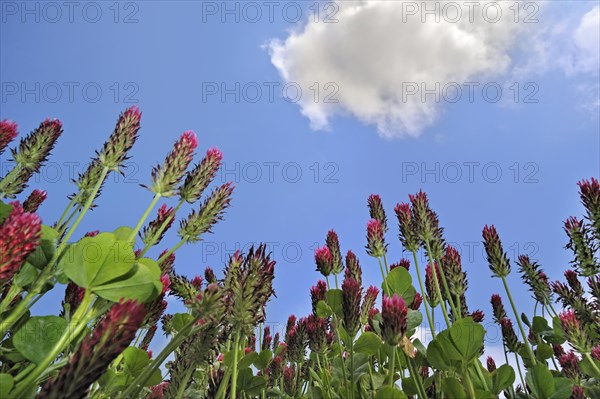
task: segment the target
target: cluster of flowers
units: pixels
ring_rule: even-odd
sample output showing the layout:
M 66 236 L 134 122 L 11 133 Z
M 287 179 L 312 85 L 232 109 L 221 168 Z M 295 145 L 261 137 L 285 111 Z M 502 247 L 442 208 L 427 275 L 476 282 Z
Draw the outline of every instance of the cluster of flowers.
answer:
M 235 187 L 226 182 L 205 195 L 223 160 L 219 149 L 209 149 L 201 160 L 191 167 L 199 142 L 191 130 L 181 134 L 162 163 L 153 168 L 147 189 L 154 197 L 134 227 L 121 227 L 112 232 L 92 231 L 73 241 L 80 222 L 95 204 L 111 173 L 122 171 L 131 149 L 139 137 L 141 112 L 133 106 L 119 116 L 114 131 L 75 182 L 77 188 L 63 213 L 52 226 L 43 224 L 37 213 L 48 193 L 35 188 L 24 201 L 0 202 L 0 398 L 215 398 L 376 398 L 531 398 L 576 399 L 600 397 L 600 234 L 600 185 L 595 178 L 579 182 L 581 200 L 586 212 L 584 219 L 571 217 L 563 224 L 573 256 L 572 267 L 564 273 L 565 281 L 551 281 L 538 263 L 524 255 L 517 258 L 518 271 L 536 303 L 532 319 L 517 310 L 507 280 L 513 268 L 494 225 L 483 227 L 482 238 L 492 276 L 502 281 L 504 293 L 491 295 L 492 318 L 503 334 L 504 363 L 490 357 L 484 363 L 484 311 L 471 309 L 467 302 L 468 280 L 458 250 L 446 243 L 437 213 L 431 209 L 427 195 L 421 191 L 394 207 L 399 239 L 408 257 L 388 264 L 388 221 L 381 197 L 372 194 L 367 201 L 370 218 L 366 225 L 366 254 L 378 263 L 383 284 L 365 287 L 359 257 L 350 249 L 343 254 L 337 232 L 328 231 L 324 244 L 315 251 L 316 270 L 323 276 L 310 290 L 311 312 L 305 317 L 290 316 L 281 333 L 266 326 L 266 305 L 272 296 L 275 264 L 263 245 L 231 255 L 220 277 L 209 267 L 191 279 L 177 272 L 174 253 L 183 245 L 198 242 L 224 215 Z M 0 181 L 0 199 L 14 199 L 25 191 L 31 177 L 41 169 L 63 131 L 58 120 L 45 120 L 10 151 L 15 165 Z M 29 309 L 49 291 L 65 287 L 60 315 L 32 316 Z M 146 254 L 165 239 L 183 205 L 193 209 L 180 220 L 176 243 L 152 259 Z M 18 135 L 16 123 L 0 120 L 0 156 Z M 149 349 L 160 327 L 169 340 L 156 356 Z M 167 314 L 167 296 L 178 298 L 187 310 L 183 313 Z M 89 244 L 104 252 L 100 262 L 91 261 L 80 254 Z M 424 344 L 415 334 L 418 327 L 430 330 L 432 341 Z M 31 331 L 41 331 L 52 324 L 55 334 L 37 334 L 34 340 L 29 339 Z M 435 317 L 442 315 L 446 329 L 436 330 Z M 426 263 L 419 266 L 419 252 L 424 251 Z M 159 201 L 175 197 L 174 207 Z M 412 285 L 412 275 L 417 276 L 418 288 Z M 503 305 L 507 298 L 511 315 Z

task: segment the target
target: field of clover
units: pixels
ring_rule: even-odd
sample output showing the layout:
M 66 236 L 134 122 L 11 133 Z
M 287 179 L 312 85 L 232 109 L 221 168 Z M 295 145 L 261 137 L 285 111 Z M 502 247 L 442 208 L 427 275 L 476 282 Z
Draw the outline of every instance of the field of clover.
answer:
M 144 188 L 153 196 L 136 225 L 119 227 L 112 231 L 81 231 L 79 227 L 103 189 L 111 189 L 108 176 L 122 171 L 129 152 L 139 137 L 141 112 L 135 106 L 120 114 L 113 132 L 75 182 L 75 192 L 65 197 L 66 208 L 55 213 L 56 220 L 42 221 L 36 213 L 47 197 L 44 191 L 28 188 L 29 179 L 40 170 L 63 132 L 60 120 L 46 120 L 3 155 L 19 134 L 15 122 L 0 120 L 0 154 L 15 165 L 0 181 L 0 398 L 112 399 L 249 398 L 381 399 L 424 398 L 472 399 L 505 398 L 566 399 L 600 398 L 600 185 L 596 177 L 578 182 L 584 217 L 572 217 L 564 222 L 566 249 L 572 252 L 571 269 L 564 271 L 564 281 L 549 281 L 541 266 L 524 255 L 510 260 L 493 225 L 483 227 L 482 238 L 497 294 L 491 295 L 489 311 L 471 309 L 466 300 L 467 272 L 462 269 L 459 252 L 445 242 L 438 217 L 424 192 L 408 195 L 408 201 L 395 205 L 393 222 L 387 217 L 380 197 L 374 194 L 367 199 L 366 254 L 361 261 L 379 264 L 382 285 L 363 287 L 358 251 L 342 254 L 337 234 L 332 229 L 315 253 L 316 269 L 324 276 L 310 290 L 313 312 L 303 317 L 290 316 L 281 335 L 264 326 L 266 305 L 274 294 L 275 263 L 263 244 L 232 255 L 221 272 L 206 268 L 202 276 L 184 276 L 177 272 L 175 253 L 181 246 L 198 242 L 222 218 L 234 191 L 232 183 L 209 188 L 222 162 L 219 149 L 208 149 L 202 159 L 193 164 L 198 143 L 194 132 L 183 132 L 161 164 L 154 167 Z M 484 318 L 493 319 L 502 333 L 504 357 L 484 359 Z M 59 315 L 31 315 L 30 308 L 52 290 L 65 293 Z M 533 316 L 519 312 L 510 290 L 529 290 L 536 305 Z M 154 259 L 146 254 L 169 233 L 178 235 L 179 241 Z M 436 325 L 435 316 L 444 328 L 440 332 L 431 328 L 432 341 L 423 344 L 416 336 L 417 329 Z M 174 314 L 166 313 L 168 295 L 179 299 L 188 311 Z M 387 248 L 400 243 L 409 259 L 388 260 Z M 150 353 L 148 347 L 157 334 L 167 335 L 167 342 L 159 353 Z M 509 287 L 506 277 L 511 273 L 521 274 L 523 287 Z M 426 262 L 418 263 L 420 250 L 425 252 Z M 170 207 L 163 201 L 168 198 L 177 205 Z

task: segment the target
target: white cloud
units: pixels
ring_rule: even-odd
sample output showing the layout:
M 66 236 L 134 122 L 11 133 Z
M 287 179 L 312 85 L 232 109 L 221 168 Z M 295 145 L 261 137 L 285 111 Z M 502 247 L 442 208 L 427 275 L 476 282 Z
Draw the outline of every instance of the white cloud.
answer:
M 447 102 L 425 94 L 424 90 L 456 83 L 464 88 L 464 82 L 504 82 L 536 76 L 559 67 L 567 78 L 582 77 L 597 79 L 599 67 L 599 6 L 568 16 L 560 9 L 555 10 L 549 3 L 540 3 L 540 9 L 530 8 L 534 3 L 524 2 L 516 24 L 514 2 L 477 1 L 477 8 L 469 9 L 466 2 L 441 1 L 436 2 L 359 0 L 338 2 L 340 8 L 334 16 L 338 23 L 315 22 L 313 17 L 299 30 L 291 31 L 285 40 L 272 40 L 269 44 L 272 62 L 284 80 L 301 86 L 303 94 L 298 103 L 314 130 L 329 130 L 332 117 L 339 115 L 351 115 L 367 125 L 375 125 L 382 137 L 416 137 L 439 119 Z M 583 82 L 581 100 L 594 109 L 598 109 L 598 84 Z M 437 4 L 437 14 L 426 14 L 423 7 L 425 3 L 432 9 Z M 500 3 L 503 16 L 494 22 L 495 8 Z M 449 4 L 458 4 L 462 13 L 459 19 Z M 537 23 L 522 23 L 527 16 L 540 19 Z M 332 93 L 336 103 L 326 102 L 325 96 Z M 408 93 L 415 82 L 418 86 L 416 95 Z M 317 86 L 320 94 L 315 98 Z
M 436 121 L 440 114 L 440 101 L 422 101 L 421 95 L 408 95 L 407 90 L 412 83 L 425 84 L 428 89 L 454 82 L 460 84 L 478 79 L 494 77 L 506 71 L 511 63 L 509 51 L 523 24 L 515 24 L 507 4 L 502 11 L 502 17 L 495 23 L 497 2 L 477 2 L 477 8 L 469 9 L 460 2 L 438 2 L 436 15 L 424 14 L 425 2 L 403 1 L 364 1 L 338 2 L 340 8 L 335 16 L 338 23 L 308 22 L 302 31 L 291 32 L 285 41 L 273 40 L 270 45 L 272 63 L 276 66 L 284 80 L 299 84 L 304 92 L 313 93 L 310 88 L 316 81 L 323 91 L 325 83 L 332 82 L 340 89 L 335 96 L 339 103 L 325 103 L 323 97 L 304 96 L 299 102 L 303 114 L 308 117 L 314 129 L 328 129 L 331 116 L 342 114 L 350 114 L 366 124 L 375 124 L 383 137 L 418 136 L 422 130 Z M 457 12 L 445 3 L 460 4 L 461 17 L 457 18 Z

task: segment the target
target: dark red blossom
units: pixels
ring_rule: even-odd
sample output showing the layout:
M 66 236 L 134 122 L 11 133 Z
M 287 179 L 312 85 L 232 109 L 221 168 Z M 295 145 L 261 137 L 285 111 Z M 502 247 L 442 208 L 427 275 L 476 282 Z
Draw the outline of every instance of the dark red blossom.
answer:
M 407 330 L 407 316 L 408 310 L 402 297 L 394 294 L 391 298 L 384 295 L 382 305 L 382 316 L 381 327 L 382 337 L 385 342 L 393 346 L 397 345 Z
M 27 257 L 39 244 L 41 237 L 41 220 L 36 214 L 25 212 L 18 202 L 11 202 L 12 209 L 9 215 L 0 226 L 0 287 L 5 285 L 17 272 Z
M 387 219 L 380 196 L 375 194 L 373 194 L 368 197 L 368 205 L 370 216 L 373 219 L 379 220 L 381 222 L 384 233 L 388 230 L 387 223 Z
M 216 148 L 212 148 L 207 151 L 206 155 L 200 163 L 198 164 L 187 174 L 185 179 L 179 190 L 180 197 L 189 203 L 194 203 L 200 199 L 205 189 L 214 178 L 221 165 L 222 157 L 221 151 Z
M 507 255 L 503 248 L 498 234 L 495 227 L 486 225 L 484 228 L 482 233 L 484 241 L 483 241 L 490 269 L 495 277 L 507 277 L 511 270 L 510 262 Z
M 383 226 L 381 221 L 376 219 L 371 219 L 367 225 L 367 243 L 366 248 L 368 254 L 374 257 L 382 257 L 386 253 L 387 247 L 384 241 L 384 233 Z
M 17 129 L 17 123 L 5 119 L 0 121 L 0 154 L 2 154 L 10 142 L 16 137 L 18 133 Z
M 333 256 L 330 250 L 327 246 L 323 246 L 318 248 L 315 252 L 315 261 L 317 266 L 316 270 L 320 272 L 323 276 L 327 277 L 332 273 L 333 269 Z
M 40 206 L 45 200 L 47 197 L 47 192 L 44 190 L 35 189 L 23 203 L 23 208 L 25 212 L 33 213 L 37 212 L 37 211 Z

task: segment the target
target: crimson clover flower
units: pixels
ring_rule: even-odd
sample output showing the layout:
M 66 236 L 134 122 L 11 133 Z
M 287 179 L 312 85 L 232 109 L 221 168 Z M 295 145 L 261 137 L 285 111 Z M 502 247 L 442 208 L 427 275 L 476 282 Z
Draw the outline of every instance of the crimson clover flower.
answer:
M 402 297 L 395 294 L 391 297 L 389 297 L 384 295 L 382 305 L 382 316 L 381 327 L 382 337 L 385 342 L 392 346 L 396 346 L 407 331 L 407 316 L 408 310 Z
M 318 248 L 315 252 L 315 261 L 317 266 L 316 270 L 320 272 L 323 276 L 327 277 L 332 274 L 334 260 L 330 250 L 327 246 L 323 246 Z
M 420 245 L 417 235 L 415 225 L 413 214 L 411 207 L 408 203 L 401 203 L 396 205 L 394 210 L 398 220 L 399 230 L 399 238 L 406 251 L 415 252 L 419 249 Z
M 164 163 L 153 168 L 152 173 L 152 186 L 148 188 L 154 193 L 166 197 L 171 196 L 175 194 L 175 186 L 179 184 L 192 160 L 194 152 L 198 143 L 196 135 L 193 131 L 185 131 L 175 143 L 173 149 L 166 157 Z
M 143 228 L 139 235 L 142 239 L 142 242 L 146 245 L 150 244 L 155 245 L 159 244 L 163 239 L 165 234 L 173 224 L 174 208 L 168 207 L 164 203 L 158 210 L 156 218 Z M 169 221 L 161 231 L 162 226 L 168 219 Z M 160 231 L 159 235 L 156 234 Z
M 87 396 L 90 385 L 102 376 L 112 361 L 127 348 L 134 338 L 145 317 L 144 305 L 133 301 L 122 301 L 113 305 L 106 315 L 89 336 L 85 337 L 77 350 L 71 357 L 68 364 L 61 369 L 56 377 L 48 380 L 37 397 L 44 399 L 83 398 Z
M 317 306 L 319 301 L 325 300 L 325 297 L 327 290 L 326 282 L 322 280 L 319 280 L 316 285 L 311 287 L 310 292 L 311 299 L 312 309 L 313 314 L 317 315 Z
M 376 219 L 371 219 L 367 225 L 367 243 L 366 248 L 369 255 L 377 258 L 381 257 L 385 254 L 387 250 L 387 246 L 384 241 L 384 233 L 383 226 L 381 221 Z
M 497 294 L 493 294 L 491 297 L 491 301 L 493 312 L 494 319 L 496 323 L 501 324 L 502 320 L 507 317 L 507 314 L 503 305 L 501 297 Z
M 396 263 L 391 264 L 390 266 L 390 270 L 392 270 L 398 267 L 401 267 L 408 271 L 410 268 L 410 262 L 408 259 L 404 258 L 402 258 Z
M 342 272 L 344 268 L 340 247 L 339 240 L 337 233 L 333 230 L 329 230 L 326 237 L 326 245 L 329 249 L 331 253 L 333 261 L 332 264 L 332 274 L 336 275 Z
M 342 283 L 342 307 L 344 315 L 343 319 L 343 323 L 346 330 L 351 337 L 356 334 L 360 326 L 362 287 L 353 278 L 345 279 Z
M 597 239 L 600 239 L 600 183 L 596 178 L 592 178 L 589 180 L 583 180 L 578 183 L 581 201 L 586 209 L 586 215 L 591 224 L 594 229 L 594 233 Z
M 499 236 L 494 226 L 485 225 L 482 233 L 484 241 L 484 245 L 490 269 L 495 277 L 507 277 L 511 270 L 510 263 L 506 253 L 503 249 Z
M 567 339 L 571 344 L 575 348 L 581 353 L 589 353 L 592 347 L 591 341 L 586 327 L 581 324 L 574 310 L 569 310 L 559 314 L 559 319 L 563 330 Z
M 7 284 L 17 272 L 29 254 L 33 252 L 39 245 L 41 237 L 41 220 L 36 214 L 25 212 L 18 202 L 11 202 L 12 209 L 10 213 L 0 226 L 0 288 Z
M 506 347 L 509 352 L 517 353 L 521 345 L 515 332 L 512 324 L 511 320 L 505 317 L 501 321 L 501 329 L 504 341 Z
M 388 231 L 387 222 L 387 218 L 382 203 L 380 196 L 375 194 L 373 194 L 368 197 L 368 205 L 370 216 L 373 219 L 379 220 L 381 222 L 384 233 Z
M 549 304 L 551 301 L 551 297 L 552 293 L 548 279 L 544 272 L 540 270 L 539 266 L 535 261 L 531 261 L 527 255 L 519 255 L 517 263 L 519 266 L 519 270 L 525 283 L 529 286 L 529 290 L 533 293 L 534 299 L 543 304 Z
M 194 203 L 199 200 L 207 186 L 214 178 L 221 165 L 222 157 L 221 151 L 216 148 L 210 148 L 207 152 L 202 161 L 194 167 L 191 171 L 187 173 L 185 180 L 179 189 L 179 194 L 181 198 L 189 203 Z
M 349 249 L 346 255 L 346 266 L 344 276 L 344 278 L 351 278 L 357 281 L 361 286 L 362 282 L 362 270 L 360 266 L 359 261 L 355 254 Z
M 371 310 L 374 306 L 376 302 L 379 293 L 379 289 L 374 286 L 369 286 L 366 291 L 363 301 L 361 309 L 361 324 L 366 324 L 368 319 L 368 315 Z
M 18 128 L 16 123 L 6 119 L 0 121 L 0 155 L 2 154 L 8 145 L 18 134 Z
M 47 192 L 44 190 L 35 189 L 23 203 L 23 208 L 25 212 L 33 213 L 37 212 L 37 211 L 40 206 L 45 200 L 47 197 Z

